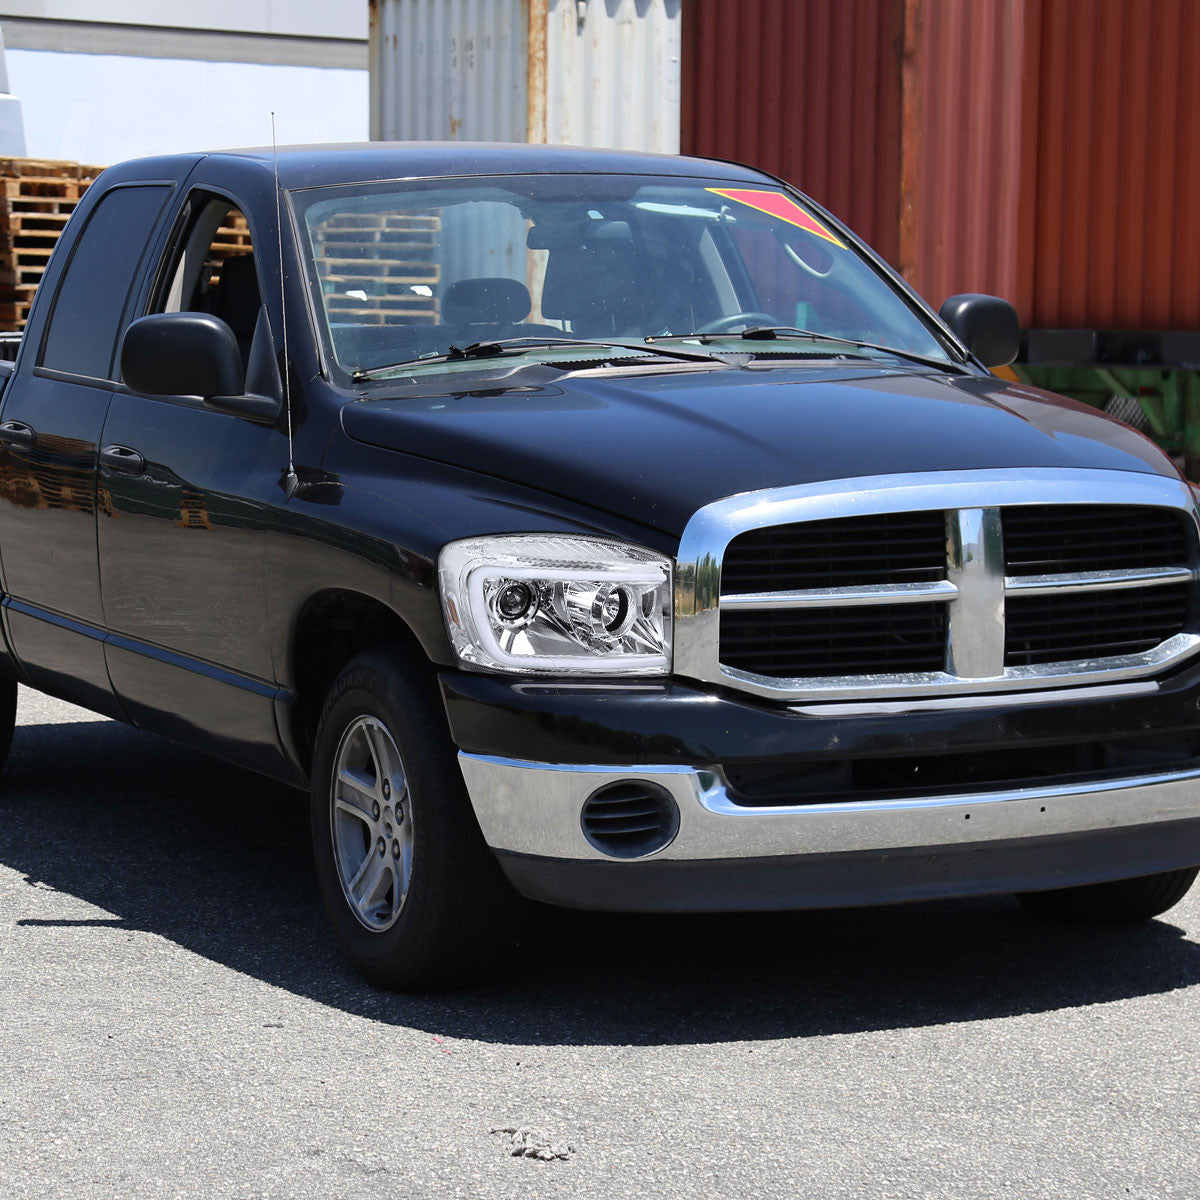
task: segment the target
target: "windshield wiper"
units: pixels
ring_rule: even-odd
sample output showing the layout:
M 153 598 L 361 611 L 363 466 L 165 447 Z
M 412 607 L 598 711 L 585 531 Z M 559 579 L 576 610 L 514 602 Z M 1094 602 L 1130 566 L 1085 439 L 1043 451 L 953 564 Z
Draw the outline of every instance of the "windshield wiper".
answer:
M 630 350 L 642 355 L 652 355 L 682 360 L 714 361 L 713 355 L 707 352 L 650 345 L 640 341 L 629 342 L 620 340 L 541 337 L 519 337 L 476 342 L 461 348 L 452 344 L 445 353 L 431 354 L 367 369 L 355 369 L 351 377 L 356 381 L 364 381 L 384 372 L 410 366 L 466 361 L 474 359 L 482 360 L 540 348 L 581 347 Z
M 801 338 L 814 342 L 822 342 L 880 352 L 941 369 L 951 368 L 961 372 L 961 364 L 948 360 L 939 359 L 880 344 L 820 333 L 795 327 L 779 326 L 755 326 L 736 333 L 695 333 L 646 338 L 647 342 L 674 342 L 690 340 L 706 345 L 719 340 L 774 340 L 781 336 L 785 338 Z

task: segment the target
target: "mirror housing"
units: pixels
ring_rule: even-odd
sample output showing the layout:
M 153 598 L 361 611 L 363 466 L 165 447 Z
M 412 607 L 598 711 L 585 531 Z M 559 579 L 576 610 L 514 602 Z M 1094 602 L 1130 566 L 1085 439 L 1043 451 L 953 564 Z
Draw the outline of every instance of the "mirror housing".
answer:
M 126 331 L 120 348 L 120 365 L 123 380 L 134 391 L 157 396 L 198 395 L 204 397 L 241 394 L 245 383 L 240 349 L 233 331 L 225 322 L 210 314 L 191 312 L 153 314 L 133 321 Z
M 198 395 L 213 410 L 268 424 L 277 419 L 282 407 L 282 388 L 265 311 L 260 311 L 250 351 L 249 371 L 244 370 L 237 338 L 227 323 L 214 315 L 194 311 L 148 315 L 131 322 L 122 340 L 119 358 L 123 381 L 133 391 L 156 396 Z
M 939 315 L 968 350 L 988 368 L 1007 365 L 1016 358 L 1020 348 L 1020 327 L 1017 313 L 1010 303 L 1000 298 L 984 294 L 961 294 L 950 297 L 942 306 Z

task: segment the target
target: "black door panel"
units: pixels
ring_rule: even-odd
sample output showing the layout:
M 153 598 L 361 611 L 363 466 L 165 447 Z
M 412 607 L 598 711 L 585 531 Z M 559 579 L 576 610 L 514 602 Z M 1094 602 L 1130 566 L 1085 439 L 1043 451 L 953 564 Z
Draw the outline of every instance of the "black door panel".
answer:
M 8 392 L 2 412 L 4 426 L 33 430 L 31 439 L 0 440 L 0 539 L 9 627 L 16 655 L 31 685 L 111 716 L 122 715 L 111 691 L 100 634 L 104 624 L 96 552 L 96 512 L 112 507 L 107 488 L 97 485 L 96 468 L 98 444 L 111 394 L 104 386 L 29 374 Z
M 276 693 L 266 610 L 266 534 L 271 500 L 283 498 L 277 483 L 287 457 L 284 434 L 195 405 L 123 393 L 115 394 L 104 430 L 100 480 L 111 505 L 99 515 L 98 535 L 105 620 L 109 633 L 108 666 L 113 686 L 132 720 L 142 726 L 268 770 L 279 760 L 274 710 Z M 137 450 L 142 470 L 130 472 L 128 455 L 108 455 L 108 449 Z
M 97 482 L 98 447 L 112 393 L 111 367 L 125 309 L 170 189 L 166 184 L 118 184 L 101 194 L 90 192 L 79 215 L 84 227 L 57 250 L 43 283 L 20 353 L 19 372 L 5 390 L 0 415 L 0 551 L 8 628 L 15 653 L 30 684 L 112 716 L 122 715 L 110 685 L 102 642 L 104 623 L 96 545 L 96 512 L 112 512 L 106 485 Z

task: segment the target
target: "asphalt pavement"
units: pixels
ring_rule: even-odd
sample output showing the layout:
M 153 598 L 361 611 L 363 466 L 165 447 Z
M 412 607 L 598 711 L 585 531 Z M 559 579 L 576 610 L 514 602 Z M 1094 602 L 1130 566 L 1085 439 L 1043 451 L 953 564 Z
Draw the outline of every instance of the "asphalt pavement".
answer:
M 397 996 L 370 989 L 343 963 L 323 920 L 309 856 L 303 796 L 82 711 L 23 691 L 14 750 L 0 780 L 0 1197 L 394 1198 L 717 1197 L 1155 1198 L 1200 1197 L 1200 887 L 1165 918 L 1133 929 L 1082 930 L 1039 922 L 1008 897 L 859 911 L 738 917 L 636 918 L 531 909 L 504 969 L 488 985 L 442 996 Z M 549 1161 L 512 1156 L 513 1140 L 567 1154 Z

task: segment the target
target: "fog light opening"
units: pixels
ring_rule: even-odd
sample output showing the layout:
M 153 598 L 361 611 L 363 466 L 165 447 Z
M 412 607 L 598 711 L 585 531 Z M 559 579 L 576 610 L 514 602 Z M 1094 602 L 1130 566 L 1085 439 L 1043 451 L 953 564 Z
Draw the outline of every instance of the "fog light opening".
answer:
M 584 803 L 581 814 L 582 831 L 589 844 L 607 856 L 624 859 L 640 858 L 661 851 L 675 838 L 679 827 L 679 809 L 671 794 L 659 785 L 642 780 L 626 780 L 605 785 L 592 793 Z

